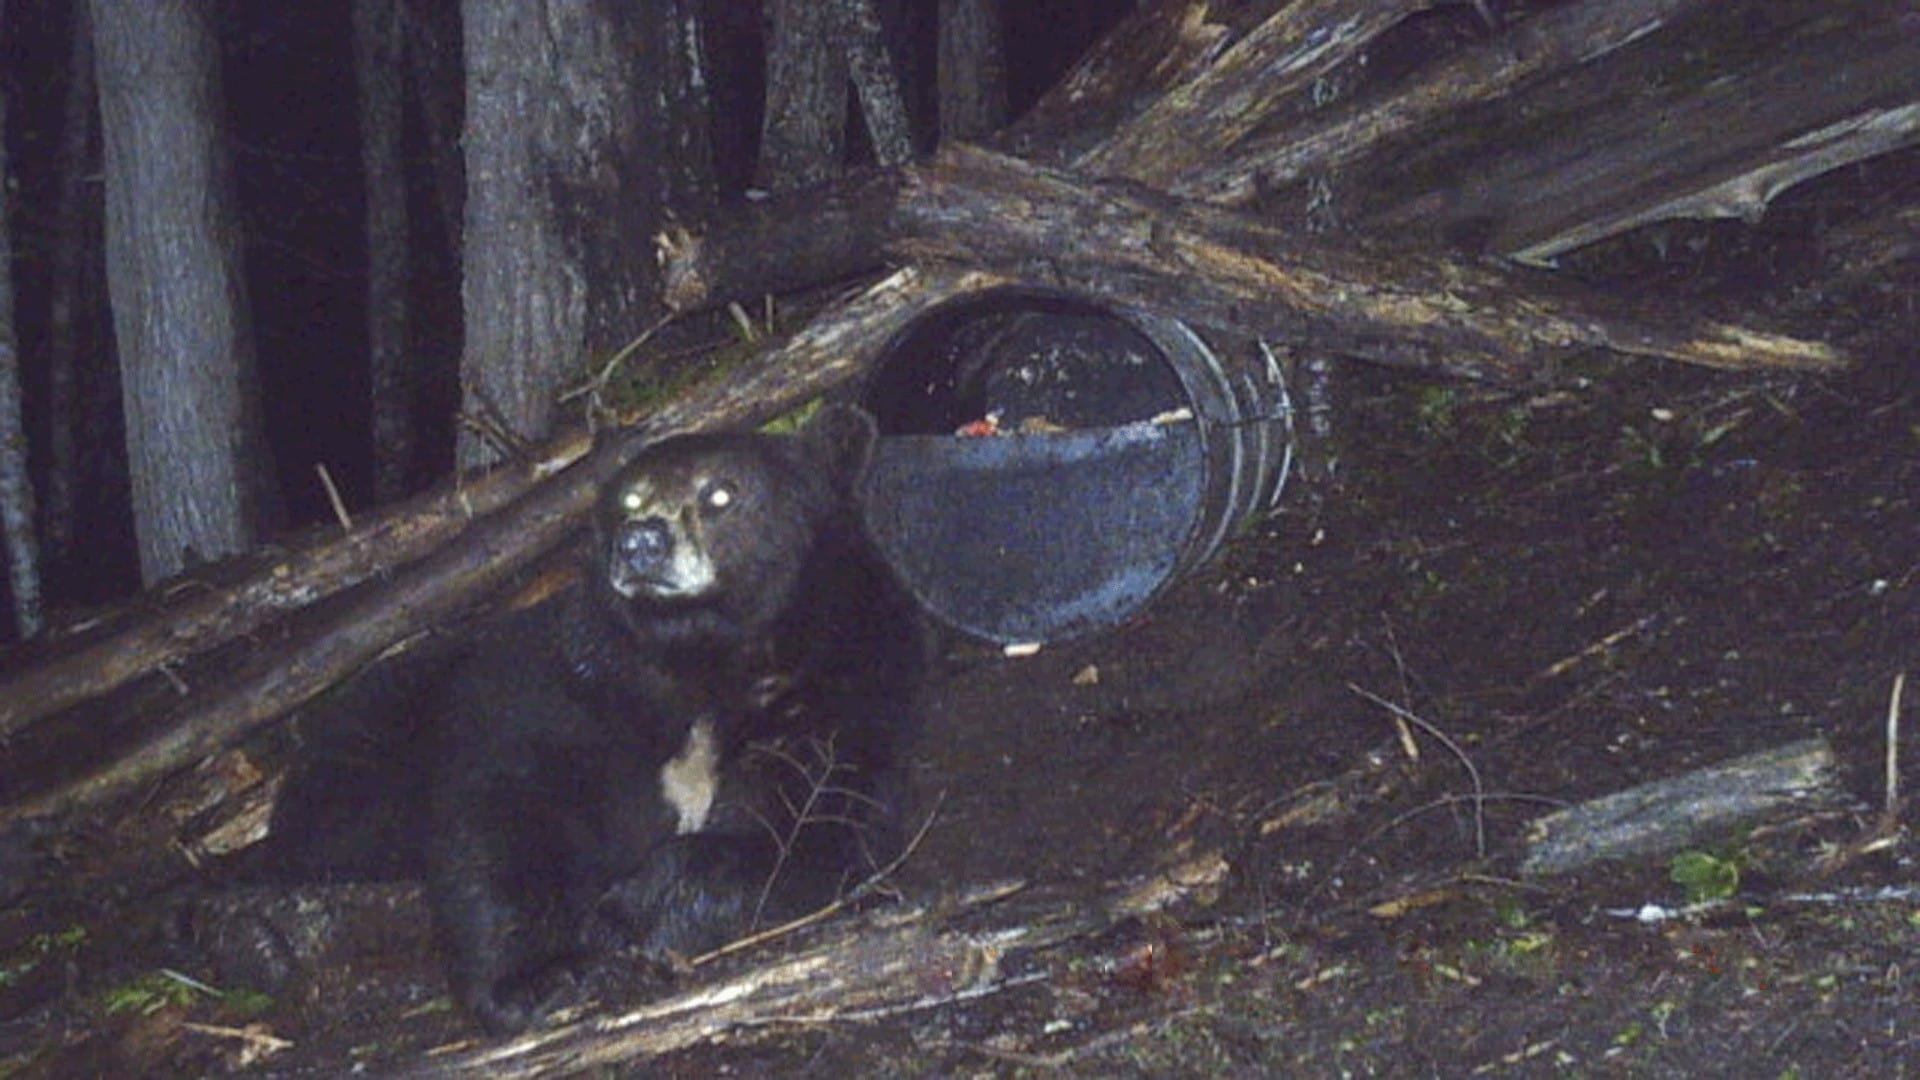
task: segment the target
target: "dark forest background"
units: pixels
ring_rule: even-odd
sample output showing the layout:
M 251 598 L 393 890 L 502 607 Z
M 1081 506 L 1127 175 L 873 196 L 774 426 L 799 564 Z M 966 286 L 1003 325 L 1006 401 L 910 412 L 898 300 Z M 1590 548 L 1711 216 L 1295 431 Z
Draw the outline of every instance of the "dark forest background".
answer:
M 333 0 L 264 3 L 231 0 L 210 5 L 219 46 L 225 109 L 264 414 L 279 499 L 276 529 L 296 528 L 332 518 L 315 466 L 325 465 L 349 507 L 366 509 L 372 493 L 366 297 L 367 253 L 350 3 Z M 43 489 L 49 436 L 48 331 L 63 172 L 60 149 L 70 117 L 76 34 L 85 25 L 74 0 L 7 0 L 0 28 L 0 73 L 7 101 L 8 210 L 13 230 L 16 315 L 30 464 L 37 489 Z M 90 116 L 79 243 L 80 309 L 76 311 L 74 545 L 45 553 L 46 602 L 53 609 L 122 597 L 139 586 L 139 564 L 128 497 L 127 459 L 103 252 L 98 119 Z M 421 113 L 424 91 L 459 108 L 460 88 L 408 83 L 404 126 L 408 204 L 411 401 L 418 438 L 406 485 L 416 491 L 452 471 L 461 345 L 460 264 L 449 229 L 459 210 L 441 205 Z M 745 0 L 707 0 L 699 7 L 709 75 L 714 168 L 723 208 L 747 195 L 762 122 L 766 36 L 761 4 Z M 1008 105 L 1015 116 L 1133 5 L 1115 0 L 1053 0 L 1004 6 Z M 919 148 L 934 142 L 934 60 L 937 0 L 891 0 L 878 5 Z M 403 4 L 404 18 L 435 21 L 424 33 L 459 46 L 458 3 Z M 866 151 L 858 122 L 849 125 L 849 155 L 856 163 Z M 458 82 L 457 63 L 437 73 Z

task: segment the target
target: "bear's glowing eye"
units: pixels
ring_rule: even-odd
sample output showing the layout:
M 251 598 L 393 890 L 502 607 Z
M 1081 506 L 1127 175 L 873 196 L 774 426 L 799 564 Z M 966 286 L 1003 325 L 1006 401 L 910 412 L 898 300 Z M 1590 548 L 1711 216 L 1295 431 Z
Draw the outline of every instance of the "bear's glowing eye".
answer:
M 630 490 L 622 496 L 621 503 L 624 509 L 630 512 L 636 512 L 642 509 L 646 501 L 640 492 Z
M 718 511 L 729 507 L 735 500 L 736 494 L 733 486 L 723 481 L 714 481 L 704 490 L 701 497 L 704 506 L 709 510 Z

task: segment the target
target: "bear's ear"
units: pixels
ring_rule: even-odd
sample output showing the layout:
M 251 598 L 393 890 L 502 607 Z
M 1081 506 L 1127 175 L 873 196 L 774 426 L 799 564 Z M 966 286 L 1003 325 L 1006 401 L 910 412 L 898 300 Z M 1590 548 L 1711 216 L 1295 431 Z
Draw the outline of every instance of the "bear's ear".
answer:
M 808 421 L 799 435 L 812 457 L 827 469 L 842 490 L 852 490 L 864 475 L 877 437 L 877 425 L 868 413 L 856 406 L 844 403 L 827 403 L 822 405 Z

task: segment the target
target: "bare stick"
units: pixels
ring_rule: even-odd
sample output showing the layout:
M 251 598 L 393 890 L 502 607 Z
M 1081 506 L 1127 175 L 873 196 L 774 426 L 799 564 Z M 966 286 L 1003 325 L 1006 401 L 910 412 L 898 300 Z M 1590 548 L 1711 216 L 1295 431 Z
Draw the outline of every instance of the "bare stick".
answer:
M 337 522 L 344 533 L 351 533 L 353 525 L 352 519 L 342 497 L 325 464 L 316 462 L 315 468 Z
M 1453 739 L 1436 726 L 1401 706 L 1387 700 L 1353 683 L 1347 683 L 1350 690 L 1368 700 L 1387 709 L 1394 715 L 1420 728 L 1438 741 L 1463 764 L 1472 785 L 1475 810 L 1474 817 L 1476 832 L 1476 854 L 1483 856 L 1487 853 L 1484 814 L 1485 791 L 1481 778 L 1473 761 Z
M 918 848 L 937 819 L 947 791 L 942 790 L 933 807 L 908 843 L 897 857 L 844 895 L 817 910 L 784 923 L 735 940 L 688 961 L 688 966 L 697 967 L 726 956 L 790 934 L 824 920 L 863 898 L 898 870 Z
M 1886 720 L 1885 777 L 1885 814 L 1890 821 L 1897 815 L 1899 800 L 1898 748 L 1899 723 L 1903 690 L 1906 675 L 1904 671 L 1896 675 L 1891 691 Z

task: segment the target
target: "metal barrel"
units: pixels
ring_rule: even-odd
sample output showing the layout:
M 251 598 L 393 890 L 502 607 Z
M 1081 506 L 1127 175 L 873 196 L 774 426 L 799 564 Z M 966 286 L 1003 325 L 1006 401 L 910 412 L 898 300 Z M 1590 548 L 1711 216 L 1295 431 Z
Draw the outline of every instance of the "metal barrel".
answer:
M 920 317 L 890 344 L 864 386 L 863 401 L 882 432 L 861 491 L 867 527 L 886 559 L 929 612 L 960 631 L 1001 643 L 1059 640 L 1111 626 L 1136 614 L 1167 586 L 1211 558 L 1239 526 L 1272 510 L 1284 488 L 1293 453 L 1292 412 L 1280 367 L 1260 344 L 1197 331 L 1177 319 L 1058 292 L 1020 288 L 999 290 L 953 301 Z

